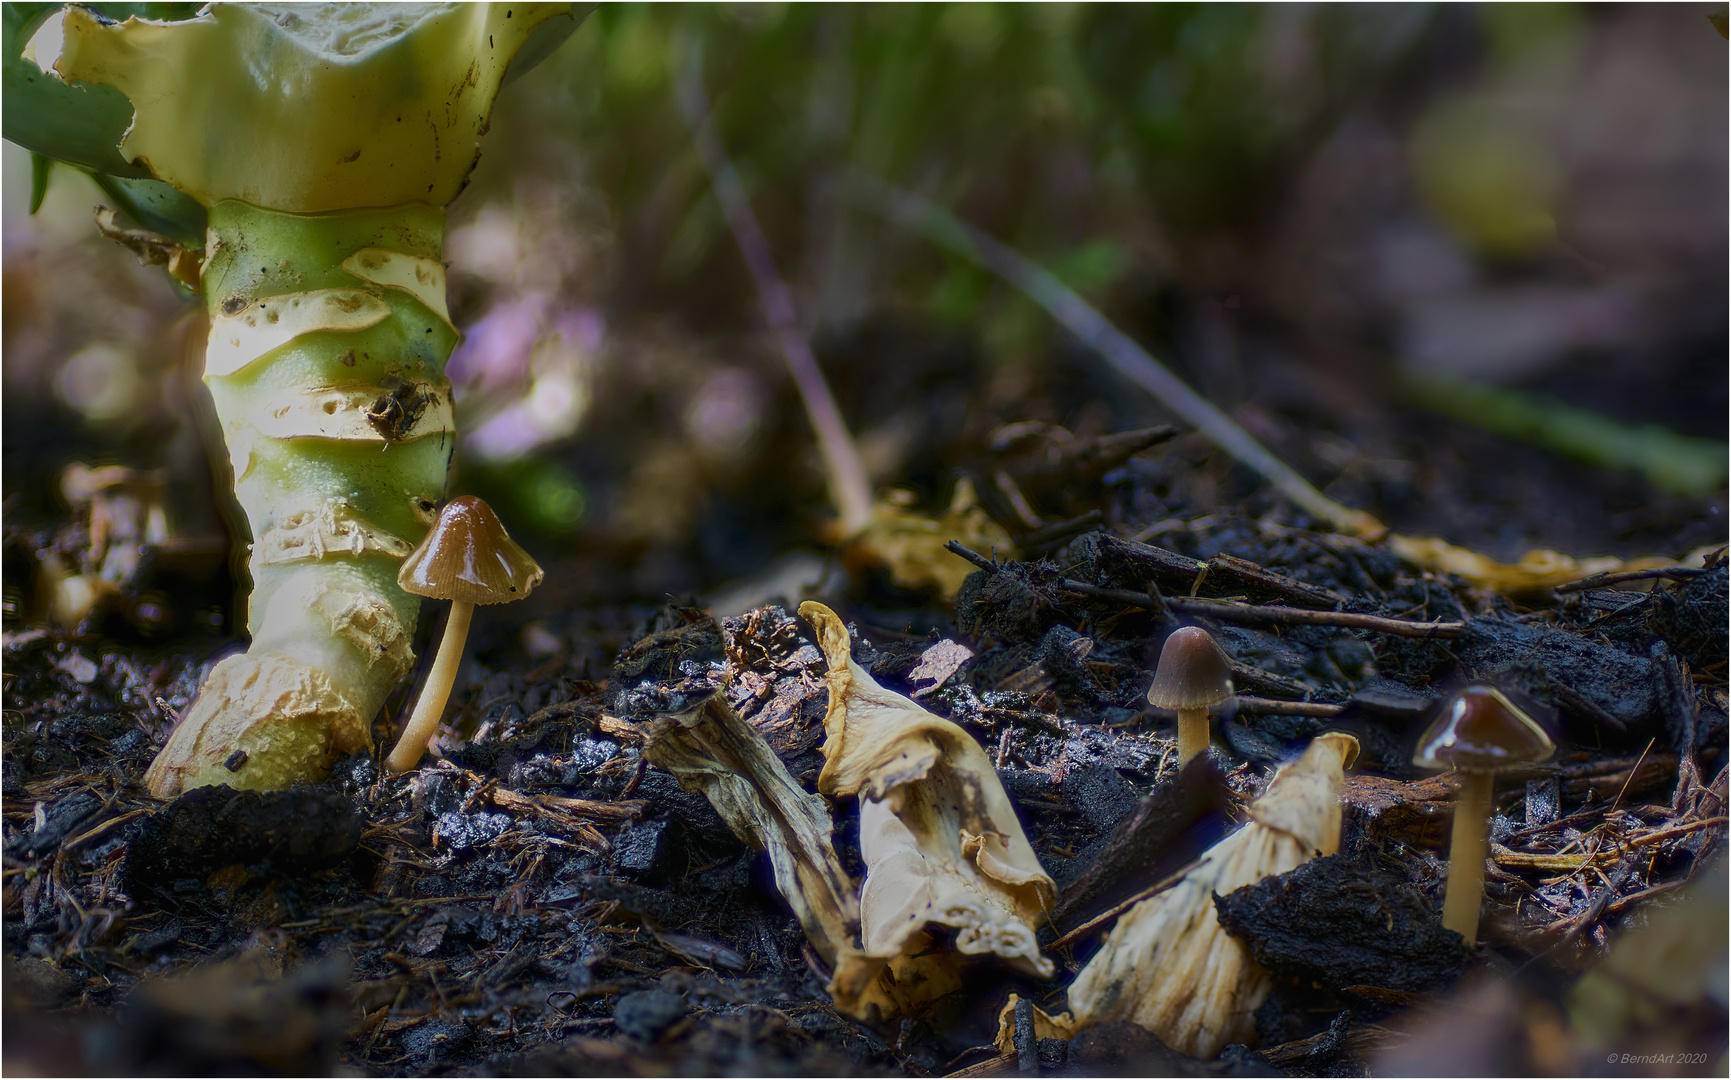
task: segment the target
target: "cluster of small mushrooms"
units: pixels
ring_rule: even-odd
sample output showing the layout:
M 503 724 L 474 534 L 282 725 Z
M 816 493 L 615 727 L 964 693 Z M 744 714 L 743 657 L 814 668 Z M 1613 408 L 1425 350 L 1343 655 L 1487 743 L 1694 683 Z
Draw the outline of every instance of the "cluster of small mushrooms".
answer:
M 1486 684 L 1470 684 L 1454 692 L 1419 739 L 1412 763 L 1424 769 L 1454 769 L 1458 778 L 1442 924 L 1475 944 L 1481 907 L 1495 776 L 1502 771 L 1545 761 L 1556 751 L 1555 742 L 1538 721 L 1500 689 Z M 1209 712 L 1234 696 L 1231 661 L 1206 629 L 1187 625 L 1167 637 L 1147 699 L 1153 707 L 1177 712 L 1179 765 L 1207 750 L 1210 741 Z

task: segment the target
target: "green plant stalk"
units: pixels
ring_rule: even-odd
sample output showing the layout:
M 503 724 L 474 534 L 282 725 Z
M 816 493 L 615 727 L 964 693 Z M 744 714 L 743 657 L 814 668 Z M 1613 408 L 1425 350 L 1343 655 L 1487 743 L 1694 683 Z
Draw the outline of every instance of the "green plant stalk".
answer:
M 370 747 L 370 721 L 413 664 L 411 640 L 420 601 L 396 586 L 397 566 L 428 527 L 442 497 L 454 442 L 450 388 L 442 370 L 458 338 L 444 311 L 443 209 L 420 205 L 316 215 L 282 213 L 227 199 L 210 207 L 211 232 L 202 284 L 212 324 L 205 376 L 221 422 L 237 496 L 253 531 L 248 652 L 222 661 L 146 776 L 159 796 L 210 783 L 273 789 L 322 770 L 331 756 Z
M 236 495 L 251 527 L 250 650 L 218 664 L 145 776 L 153 794 L 165 798 L 208 783 L 271 789 L 323 774 L 335 755 L 370 748 L 372 719 L 414 662 L 411 643 L 419 602 L 396 584 L 398 566 L 435 519 L 455 441 L 451 396 L 443 367 L 457 340 L 445 301 L 444 206 L 463 189 L 500 85 L 548 54 L 577 24 L 569 4 L 217 4 L 177 21 L 110 20 L 73 5 L 36 22 L 8 15 L 5 34 L 8 101 L 26 99 L 32 110 L 7 117 L 7 135 L 27 136 L 32 149 L 106 173 L 144 171 L 151 179 L 108 177 L 127 205 L 177 228 L 208 220 L 200 282 L 211 318 L 204 373 L 223 429 Z

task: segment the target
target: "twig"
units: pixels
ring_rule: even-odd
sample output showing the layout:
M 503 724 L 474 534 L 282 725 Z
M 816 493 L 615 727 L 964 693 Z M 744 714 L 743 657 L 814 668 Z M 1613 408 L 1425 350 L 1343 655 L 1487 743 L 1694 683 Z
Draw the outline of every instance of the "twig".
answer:
M 1598 850 L 1574 855 L 1557 852 L 1550 853 L 1514 851 L 1500 845 L 1493 845 L 1493 858 L 1498 864 L 1511 867 L 1568 872 L 1572 872 L 1616 857 L 1621 858 L 1632 850 L 1661 843 L 1701 829 L 1726 824 L 1726 817 L 1716 817 L 1651 832 L 1616 842 L 1615 850 L 1607 851 Z
M 1600 726 L 1619 732 L 1627 731 L 1627 727 L 1623 722 L 1610 714 L 1596 703 L 1563 683 L 1553 683 L 1551 688 L 1554 698 L 1561 707 Z
M 1638 570 L 1600 573 L 1556 587 L 1555 592 L 1568 593 L 1583 591 L 1621 583 L 1659 578 L 1686 581 L 1707 573 L 1706 569 L 1687 567 L 1661 567 Z
M 945 544 L 946 549 L 989 573 L 996 573 L 1000 568 L 997 563 L 967 548 L 958 541 L 952 540 Z
M 1231 700 L 1237 713 L 1247 715 L 1272 714 L 1328 718 L 1340 715 L 1345 709 L 1346 705 L 1303 701 L 1299 702 L 1268 699 L 1243 695 L 1239 695 Z
M 152 808 L 139 808 L 111 818 L 84 832 L 60 844 L 59 850 L 63 852 L 72 850 L 94 838 L 104 834 L 120 825 L 152 812 Z
M 756 285 L 764 318 L 776 337 L 814 429 L 825 466 L 830 493 L 840 515 L 843 535 L 850 537 L 862 531 L 872 520 L 872 506 L 869 479 L 835 399 L 798 324 L 791 294 L 777 271 L 771 250 L 752 209 L 745 190 L 720 138 L 702 81 L 700 46 L 687 40 L 677 79 L 677 95 L 683 116 L 716 195 Z
M 1184 382 L 1043 267 L 921 197 L 856 172 L 851 186 L 857 198 L 885 217 L 914 230 L 935 243 L 987 267 L 1023 291 L 1124 376 L 1145 389 L 1235 459 L 1256 471 L 1296 504 L 1344 533 L 1375 539 L 1387 531 L 1372 515 L 1340 505 L 1327 497 Z
M 1245 691 L 1259 693 L 1265 697 L 1282 701 L 1307 701 L 1316 688 L 1302 681 L 1277 674 L 1234 660 L 1231 664 L 1231 676 L 1235 684 Z
M 1137 893 L 1061 936 L 1047 947 L 1049 951 L 1055 951 L 1076 941 L 1144 900 L 1170 889 L 1180 883 L 1193 871 L 1202 865 L 1208 858 L 1204 855 L 1184 865 L 1154 885 Z
M 1630 771 L 1628 777 L 1624 782 L 1617 795 L 1611 804 L 1608 813 L 1615 810 L 1620 803 L 1622 799 L 1654 744 L 1656 740 L 1651 738 Z
M 1221 707 L 1239 715 L 1285 715 L 1330 718 L 1340 715 L 1347 709 L 1345 705 L 1319 702 L 1272 699 L 1243 694 L 1238 694 Z M 1175 710 L 1146 706 L 1143 715 L 1163 720 L 1175 718 L 1177 714 Z M 1238 677 L 1235 669 L 1234 678 Z
M 1253 605 L 1191 597 L 1164 597 L 1165 605 L 1175 613 L 1214 618 L 1228 623 L 1278 625 L 1319 625 L 1363 629 L 1407 637 L 1457 637 L 1465 634 L 1464 622 L 1419 622 L 1358 613 L 1319 611 L 1282 607 Z M 1151 599 L 1144 593 L 1102 587 L 1066 578 L 1060 586 L 1064 590 L 1144 608 L 1153 607 Z
M 1687 877 L 1658 884 L 1624 896 L 1607 904 L 1604 910 L 1605 916 L 1618 914 L 1637 903 L 1680 889 L 1689 883 Z

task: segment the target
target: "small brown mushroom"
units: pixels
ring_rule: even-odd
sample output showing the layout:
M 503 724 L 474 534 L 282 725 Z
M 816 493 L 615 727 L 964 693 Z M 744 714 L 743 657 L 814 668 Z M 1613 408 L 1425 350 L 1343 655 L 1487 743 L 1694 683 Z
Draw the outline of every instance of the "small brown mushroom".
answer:
M 1469 944 L 1475 943 L 1481 908 L 1495 773 L 1548 759 L 1556 749 L 1552 737 L 1528 714 L 1494 686 L 1475 684 L 1460 689 L 1446 701 L 1440 713 L 1421 737 L 1412 762 L 1423 768 L 1454 768 L 1460 775 L 1451 834 L 1450 861 L 1442 925 L 1461 934 Z
M 1199 627 L 1182 627 L 1171 634 L 1164 643 L 1154 680 L 1146 696 L 1152 706 L 1176 711 L 1178 715 L 1178 750 L 1180 766 L 1206 749 L 1209 743 L 1208 711 L 1234 695 L 1230 660 L 1207 631 Z
M 462 496 L 449 501 L 419 547 L 404 559 L 397 582 L 408 593 L 453 601 L 449 618 L 433 665 L 414 710 L 386 764 L 392 772 L 403 772 L 417 765 L 441 717 L 458 671 L 474 605 L 504 603 L 525 598 L 543 578 L 543 570 L 507 533 L 497 516 L 486 503 L 474 496 Z

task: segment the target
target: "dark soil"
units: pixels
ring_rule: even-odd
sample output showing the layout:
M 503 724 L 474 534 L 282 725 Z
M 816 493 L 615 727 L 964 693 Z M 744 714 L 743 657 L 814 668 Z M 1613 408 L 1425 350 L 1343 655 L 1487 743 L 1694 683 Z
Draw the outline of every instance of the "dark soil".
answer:
M 1064 891 L 1048 942 L 1162 879 L 1224 833 L 1278 764 L 1325 727 L 1346 726 L 1364 748 L 1348 793 L 1344 853 L 1218 900 L 1223 920 L 1277 979 L 1258 1020 L 1262 1048 L 1234 1047 L 1212 1064 L 1181 1058 L 1129 1024 L 1020 1047 L 1013 1061 L 986 1049 L 1011 989 L 1055 1012 L 1099 931 L 1060 948 L 1058 977 L 1040 986 L 982 967 L 963 992 L 889 1030 L 870 1030 L 831 1007 L 822 969 L 756 853 L 733 836 L 707 801 L 643 762 L 632 724 L 722 690 L 808 789 L 821 765 L 824 664 L 805 627 L 778 605 L 717 622 L 696 604 L 551 611 L 543 623 L 558 648 L 531 657 L 498 625 L 485 627 L 458 692 L 465 741 L 406 777 L 383 777 L 369 756 L 340 761 L 327 782 L 266 795 L 202 788 L 163 806 L 145 796 L 138 779 L 216 652 L 208 637 L 167 653 L 93 636 L 8 633 L 4 760 L 6 1019 L 9 1068 L 117 1074 L 833 1075 L 1016 1071 L 1077 1075 L 1310 1075 L 1361 1070 L 1371 1024 L 1437 1005 L 1464 973 L 1522 969 L 1558 996 L 1614 935 L 1724 850 L 1726 564 L 1681 580 L 1508 600 L 1412 570 L 1378 547 L 1312 528 L 1181 437 L 1052 489 L 1066 513 L 1100 513 L 1031 546 L 1043 556 L 974 572 L 953 606 L 894 590 L 869 570 L 831 604 L 856 623 L 855 658 L 886 683 L 958 722 L 990 750 L 1042 861 Z M 1413 743 L 1440 693 L 1467 680 L 1489 680 L 1535 704 L 1559 736 L 1557 759 L 1501 784 L 1492 842 L 1521 856 L 1491 874 L 1481 949 L 1438 927 L 1450 788 L 1409 765 Z M 1191 596 L 1467 624 L 1460 637 L 1403 637 L 1338 627 L 1203 621 L 1239 666 L 1239 690 L 1267 701 L 1341 705 L 1338 716 L 1227 709 L 1210 760 L 1177 772 L 1169 718 L 1143 705 L 1161 640 L 1181 622 L 1162 596 Z M 1595 877 L 1529 865 L 1596 839 L 1639 845 Z M 834 806 L 836 846 L 851 873 L 861 873 L 852 806 Z M 958 642 L 973 654 L 935 687 L 920 662 L 956 658 Z M 1127 538 L 1164 521 L 1148 544 Z M 1215 561 L 1198 583 L 1194 559 Z

